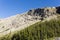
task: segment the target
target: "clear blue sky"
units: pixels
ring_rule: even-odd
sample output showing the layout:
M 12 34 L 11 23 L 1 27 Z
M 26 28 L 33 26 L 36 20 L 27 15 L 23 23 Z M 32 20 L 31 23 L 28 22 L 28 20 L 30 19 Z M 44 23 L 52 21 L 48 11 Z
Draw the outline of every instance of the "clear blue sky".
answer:
M 0 0 L 0 18 L 4 18 L 14 15 L 22 13 L 30 9 L 35 8 L 47 7 L 52 6 L 50 7 L 55 6 L 59 6 L 60 4 L 60 0 Z

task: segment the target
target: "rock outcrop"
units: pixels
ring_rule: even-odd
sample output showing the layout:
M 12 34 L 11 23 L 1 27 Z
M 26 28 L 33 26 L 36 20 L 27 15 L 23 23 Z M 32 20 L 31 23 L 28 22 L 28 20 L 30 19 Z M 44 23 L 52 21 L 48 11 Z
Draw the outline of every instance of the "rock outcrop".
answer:
M 35 19 L 39 19 L 40 17 L 40 19 L 44 18 L 43 19 L 56 14 L 56 8 L 54 7 L 47 7 L 45 8 L 39 8 L 31 10 L 28 11 L 28 15 L 34 16 Z M 39 17 L 39 18 L 38 18 L 38 17 Z

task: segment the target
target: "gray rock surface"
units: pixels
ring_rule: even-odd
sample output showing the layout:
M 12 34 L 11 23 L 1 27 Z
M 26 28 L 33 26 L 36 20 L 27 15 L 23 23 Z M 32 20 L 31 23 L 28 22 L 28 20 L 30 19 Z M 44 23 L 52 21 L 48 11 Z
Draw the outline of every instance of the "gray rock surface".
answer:
M 48 7 L 44 8 L 40 8 L 29 10 L 27 14 L 33 16 L 34 16 L 35 19 L 43 19 L 53 15 L 56 15 L 57 11 L 56 13 L 57 10 L 56 7 Z

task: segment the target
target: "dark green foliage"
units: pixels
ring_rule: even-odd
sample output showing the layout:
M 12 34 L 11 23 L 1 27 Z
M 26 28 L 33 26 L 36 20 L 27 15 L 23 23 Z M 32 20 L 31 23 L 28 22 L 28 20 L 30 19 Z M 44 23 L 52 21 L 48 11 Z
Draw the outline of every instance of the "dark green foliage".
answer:
M 58 20 L 53 20 L 46 22 L 48 21 L 43 22 L 39 22 L 34 24 L 23 30 L 19 31 L 16 33 L 15 33 L 11 36 L 10 37 L 11 34 L 3 37 L 1 38 L 0 39 L 1 40 L 42 40 L 51 38 L 56 37 L 60 37 L 60 19 Z
M 11 39 L 12 40 L 20 40 L 20 36 L 18 34 L 14 34 Z

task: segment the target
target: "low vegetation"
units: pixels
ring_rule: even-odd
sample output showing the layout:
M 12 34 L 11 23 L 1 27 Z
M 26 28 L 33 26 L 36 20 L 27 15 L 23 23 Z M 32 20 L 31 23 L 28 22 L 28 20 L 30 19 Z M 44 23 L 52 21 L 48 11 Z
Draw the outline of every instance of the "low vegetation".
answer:
M 0 40 L 49 40 L 49 39 L 52 40 L 52 38 L 54 38 L 54 37 L 60 37 L 60 19 L 59 20 L 50 20 L 51 21 L 39 22 L 32 25 L 27 28 L 26 28 L 23 30 L 12 33 L 10 33 L 11 34 L 5 35 L 5 36 L 0 38 Z M 51 38 L 51 39 L 50 39 Z

